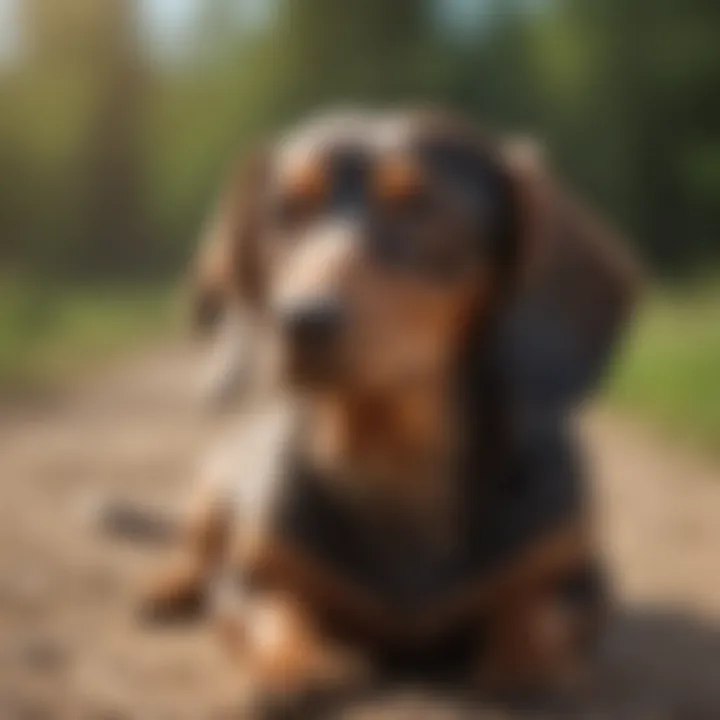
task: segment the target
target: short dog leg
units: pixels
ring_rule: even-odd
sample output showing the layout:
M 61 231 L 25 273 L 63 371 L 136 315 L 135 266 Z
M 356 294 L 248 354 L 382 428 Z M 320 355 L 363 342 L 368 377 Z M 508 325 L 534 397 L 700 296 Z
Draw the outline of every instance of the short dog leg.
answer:
M 242 629 L 231 636 L 232 646 L 240 659 L 246 685 L 246 698 L 251 717 L 303 717 L 343 694 L 364 687 L 370 675 L 369 666 L 359 656 L 325 638 L 299 603 L 293 597 L 271 593 L 265 593 L 248 599 L 243 608 Z
M 207 587 L 225 553 L 230 523 L 229 510 L 222 501 L 221 493 L 205 488 L 193 500 L 182 529 L 182 544 L 176 555 L 154 578 L 144 596 L 141 609 L 143 616 L 150 620 L 163 622 L 184 619 L 198 615 L 203 609 Z
M 487 641 L 477 679 L 483 689 L 506 696 L 523 695 L 528 693 L 569 698 L 578 694 L 587 684 L 592 642 L 588 642 L 590 634 L 597 633 L 602 620 L 597 607 L 573 605 L 554 588 L 524 592 L 516 599 L 499 606 L 490 616 Z
M 509 603 L 495 612 L 490 620 L 485 657 L 480 669 L 480 683 L 492 692 L 504 695 L 520 691 L 535 690 L 546 685 L 555 675 L 565 659 L 568 643 L 566 621 L 559 608 L 539 597 L 526 597 Z

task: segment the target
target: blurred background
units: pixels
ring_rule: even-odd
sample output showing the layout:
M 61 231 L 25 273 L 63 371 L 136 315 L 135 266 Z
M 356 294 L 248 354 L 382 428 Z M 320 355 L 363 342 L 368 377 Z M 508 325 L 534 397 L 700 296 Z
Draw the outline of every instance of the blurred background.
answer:
M 459 108 L 499 128 L 531 133 L 545 142 L 550 156 L 565 176 L 628 233 L 662 285 L 615 387 L 617 399 L 708 438 L 720 441 L 720 291 L 716 291 L 720 250 L 720 4 L 705 0 L 197 0 L 0 0 L 0 389 L 9 390 L 50 380 L 85 361 L 171 327 L 173 284 L 186 263 L 204 217 L 233 154 L 319 106 L 344 102 L 392 104 L 425 100 Z
M 642 308 L 588 429 L 603 535 L 622 612 L 610 635 L 604 695 L 627 702 L 622 713 L 611 709 L 592 717 L 720 718 L 720 464 L 720 3 L 715 0 L 0 0 L 0 638 L 0 717 L 219 718 L 211 709 L 238 690 L 238 679 L 206 626 L 154 635 L 134 620 L 137 595 L 159 560 L 148 548 L 129 546 L 103 533 L 104 510 L 116 500 L 174 508 L 203 455 L 229 419 L 203 415 L 187 391 L 202 363 L 183 337 L 182 275 L 231 160 L 270 134 L 321 107 L 340 103 L 385 104 L 432 102 L 457 108 L 500 130 L 534 135 L 561 174 L 628 235 L 651 275 Z

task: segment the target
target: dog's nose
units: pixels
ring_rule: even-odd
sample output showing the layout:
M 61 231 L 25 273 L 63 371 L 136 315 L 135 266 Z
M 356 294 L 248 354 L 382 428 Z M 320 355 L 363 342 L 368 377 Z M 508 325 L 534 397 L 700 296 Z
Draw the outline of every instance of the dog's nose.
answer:
M 283 326 L 289 337 L 294 344 L 319 348 L 325 347 L 333 342 L 339 334 L 344 322 L 344 312 L 341 304 L 334 300 L 324 299 L 305 302 L 287 309 L 283 314 Z

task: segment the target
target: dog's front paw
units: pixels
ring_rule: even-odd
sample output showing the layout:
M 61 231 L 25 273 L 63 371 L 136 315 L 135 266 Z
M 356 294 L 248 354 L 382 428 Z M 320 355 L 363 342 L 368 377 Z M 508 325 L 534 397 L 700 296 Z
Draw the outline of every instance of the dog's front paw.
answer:
M 190 621 L 200 616 L 204 610 L 205 586 L 203 575 L 194 563 L 177 563 L 159 576 L 154 577 L 143 593 L 139 603 L 138 614 L 141 621 L 154 624 L 163 624 Z
M 256 606 L 247 616 L 242 637 L 244 697 L 247 717 L 260 720 L 278 720 L 282 718 L 321 718 L 346 697 L 364 686 L 370 675 L 370 668 L 363 658 L 328 641 L 315 630 L 293 604 L 269 601 Z
M 279 658 L 277 663 L 248 671 L 243 696 L 243 705 L 246 710 L 246 717 L 256 720 L 295 720 L 325 717 L 348 697 L 363 686 L 366 672 L 354 663 L 349 664 L 344 656 L 335 659 L 329 655 L 319 663 L 317 657 L 299 655 L 295 658 Z

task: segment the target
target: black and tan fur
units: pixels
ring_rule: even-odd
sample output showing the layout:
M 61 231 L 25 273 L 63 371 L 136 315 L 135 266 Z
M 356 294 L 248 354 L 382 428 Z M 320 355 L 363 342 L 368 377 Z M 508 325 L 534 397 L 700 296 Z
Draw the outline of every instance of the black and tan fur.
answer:
M 635 271 L 618 242 L 554 180 L 542 159 L 527 145 L 483 137 L 461 120 L 443 113 L 333 115 L 307 124 L 266 151 L 241 189 L 231 190 L 226 219 L 231 229 L 230 268 L 246 305 L 276 331 L 279 367 L 296 418 L 281 436 L 287 448 L 271 478 L 239 476 L 238 482 L 266 484 L 256 507 L 228 503 L 216 489 L 197 502 L 184 562 L 156 584 L 149 604 L 157 612 L 169 612 L 200 598 L 217 574 L 239 578 L 239 609 L 223 622 L 258 698 L 298 697 L 313 689 L 364 682 L 372 671 L 426 668 L 457 660 L 477 688 L 506 690 L 563 685 L 581 666 L 599 626 L 603 607 L 590 503 L 570 426 L 570 412 L 599 379 L 632 303 Z M 289 349 L 281 321 L 286 312 L 319 298 L 340 302 L 349 315 L 329 367 L 326 357 L 297 358 Z
M 237 222 L 239 217 L 249 215 L 243 199 L 250 197 L 245 188 L 253 179 L 252 163 L 243 162 L 240 167 L 234 167 L 216 204 L 202 229 L 199 242 L 188 269 L 187 286 L 192 326 L 206 349 L 206 356 L 201 368 L 200 387 L 202 401 L 215 407 L 225 407 L 248 394 L 257 371 L 258 347 L 262 346 L 262 334 L 253 305 L 255 291 L 251 278 L 243 277 L 242 265 L 238 264 L 236 250 L 241 240 L 237 234 L 242 223 Z

